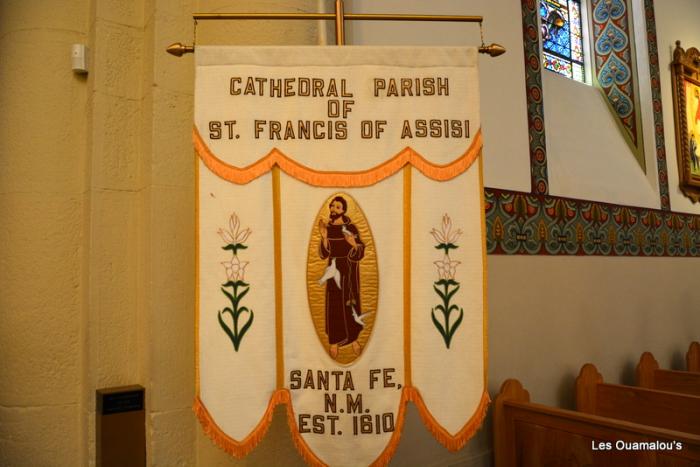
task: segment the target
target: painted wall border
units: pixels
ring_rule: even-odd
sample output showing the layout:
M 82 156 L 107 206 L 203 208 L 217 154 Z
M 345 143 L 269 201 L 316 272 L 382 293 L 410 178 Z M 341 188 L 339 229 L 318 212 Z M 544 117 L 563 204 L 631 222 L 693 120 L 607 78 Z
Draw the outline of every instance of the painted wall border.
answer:
M 639 154 L 643 149 L 638 100 L 636 91 L 637 81 L 635 77 L 632 45 L 634 33 L 631 29 L 629 0 L 590 0 L 592 25 L 591 34 L 593 38 L 592 58 L 594 82 L 606 97 L 607 102 L 621 127 L 628 143 L 644 168 L 645 164 L 643 156 Z
M 531 175 L 531 193 L 485 187 L 485 210 L 487 226 L 487 253 L 492 254 L 672 257 L 700 257 L 700 215 L 672 212 L 670 205 L 660 84 L 660 72 L 653 0 L 644 0 L 654 116 L 654 129 L 661 210 L 548 195 L 548 184 L 540 53 L 537 17 L 537 0 L 521 0 L 522 9 L 527 106 Z
M 700 257 L 700 216 L 663 210 L 621 205 L 584 200 L 490 188 L 485 188 L 485 207 L 487 226 L 487 254 L 602 256 L 681 257 Z
M 539 41 L 538 14 L 538 0 L 522 0 L 523 41 L 525 66 L 526 97 L 529 140 L 531 187 L 532 193 L 547 194 L 549 188 L 548 181 L 544 111 L 542 88 L 542 64 Z
M 665 144 L 665 135 L 663 119 L 663 112 L 661 96 L 660 73 L 654 6 L 654 0 L 644 0 L 647 38 L 651 81 L 652 99 L 654 119 L 654 130 L 658 176 L 660 196 L 660 205 L 662 210 L 670 211 L 671 208 L 668 181 L 667 164 Z

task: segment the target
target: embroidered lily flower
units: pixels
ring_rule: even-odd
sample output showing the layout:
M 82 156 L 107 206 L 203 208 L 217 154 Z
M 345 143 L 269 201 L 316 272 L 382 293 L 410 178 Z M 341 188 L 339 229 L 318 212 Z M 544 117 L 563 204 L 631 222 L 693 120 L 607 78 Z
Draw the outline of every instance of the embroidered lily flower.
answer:
M 250 262 L 241 262 L 237 256 L 233 256 L 231 260 L 226 262 L 220 263 L 225 267 L 228 280 L 234 282 L 239 281 L 244 281 L 244 276 L 245 268 Z
M 457 248 L 456 242 L 463 232 L 459 229 L 453 230 L 451 218 L 447 214 L 443 214 L 442 223 L 440 230 L 434 228 L 429 232 L 439 244 L 435 247 L 438 249 L 443 249 L 447 254 L 451 248 L 452 249 Z
M 217 231 L 226 244 L 223 249 L 232 251 L 233 255 L 235 256 L 239 249 L 247 249 L 247 247 L 244 243 L 252 233 L 251 229 L 247 228 L 242 230 L 239 219 L 235 212 L 231 214 L 229 221 L 229 230 L 221 229 Z
M 445 279 L 443 280 L 453 279 L 456 273 L 456 269 L 460 262 L 461 261 L 452 261 L 448 255 L 445 255 L 442 260 L 433 262 L 437 267 L 439 279 Z
M 450 216 L 444 213 L 442 220 L 441 231 L 434 228 L 430 232 L 438 243 L 454 244 L 458 240 L 459 236 L 463 233 L 461 229 L 452 230 L 452 222 Z
M 227 244 L 234 244 L 232 245 L 240 244 L 246 241 L 249 236 L 252 232 L 250 228 L 246 228 L 245 230 L 240 230 L 240 221 L 235 212 L 230 216 L 229 225 L 230 230 L 219 229 L 218 233 Z

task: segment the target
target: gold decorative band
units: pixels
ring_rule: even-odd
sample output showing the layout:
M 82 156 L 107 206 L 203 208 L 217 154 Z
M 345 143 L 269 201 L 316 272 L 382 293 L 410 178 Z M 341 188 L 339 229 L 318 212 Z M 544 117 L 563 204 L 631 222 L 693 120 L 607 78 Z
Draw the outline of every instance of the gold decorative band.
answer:
M 481 215 L 482 261 L 482 278 L 483 284 L 482 288 L 483 304 L 483 341 L 482 345 L 483 351 L 484 379 L 484 387 L 488 387 L 488 287 L 487 256 L 487 247 L 486 243 L 487 231 L 485 216 L 484 214 Z M 482 213 L 486 213 L 483 176 L 483 157 L 479 156 L 479 180 L 480 204 Z
M 200 179 L 199 167 L 200 163 L 199 158 L 193 156 L 195 179 L 195 228 L 195 272 L 194 276 L 195 300 L 194 333 L 195 361 L 195 393 L 199 398 L 200 390 L 200 376 L 199 353 L 200 346 L 199 343 L 199 324 L 200 318 L 199 314 L 200 304 L 200 292 L 199 288 L 200 278 L 200 225 L 199 221 L 200 217 L 199 213 L 200 199 L 199 195 L 200 191 L 199 187 Z
M 237 184 L 246 184 L 271 170 L 276 165 L 287 174 L 312 186 L 327 187 L 362 187 L 372 185 L 394 174 L 408 163 L 432 180 L 441 181 L 450 180 L 467 170 L 480 154 L 482 143 L 481 129 L 477 132 L 467 151 L 449 164 L 441 165 L 431 163 L 409 146 L 387 161 L 371 169 L 355 172 L 346 172 L 318 171 L 300 164 L 275 148 L 265 156 L 249 166 L 240 168 L 228 164 L 215 156 L 202 139 L 196 127 L 193 127 L 193 140 L 196 152 L 208 168 L 219 177 Z
M 284 345 L 283 332 L 282 273 L 281 252 L 281 235 L 282 231 L 281 222 L 281 211 L 280 176 L 279 167 L 273 167 L 272 172 L 272 191 L 274 235 L 274 254 L 275 294 L 275 323 L 276 345 L 276 388 L 281 390 L 284 386 L 284 354 L 283 349 Z
M 411 339 L 411 225 L 412 209 L 411 205 L 412 197 L 412 168 L 409 164 L 403 170 L 404 179 L 403 190 L 403 255 L 404 259 L 403 282 L 403 291 L 404 349 L 404 364 L 405 386 L 412 386 Z

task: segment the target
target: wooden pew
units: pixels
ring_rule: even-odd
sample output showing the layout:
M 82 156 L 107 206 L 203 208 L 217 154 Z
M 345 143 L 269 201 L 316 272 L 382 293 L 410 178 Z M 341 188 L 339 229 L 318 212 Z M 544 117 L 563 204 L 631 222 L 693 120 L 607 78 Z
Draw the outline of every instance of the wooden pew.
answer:
M 679 371 L 659 369 L 658 363 L 650 352 L 644 352 L 641 357 L 636 369 L 636 382 L 638 386 L 646 388 L 700 396 L 700 372 Z
M 700 372 L 700 342 L 692 342 L 686 355 L 686 360 L 687 370 L 693 372 Z
M 588 466 L 608 466 L 623 467 L 642 466 L 687 467 L 700 465 L 700 436 L 568 410 L 531 403 L 529 394 L 517 380 L 511 379 L 504 382 L 493 404 L 495 467 Z M 621 450 L 620 447 L 635 447 L 629 443 L 655 443 L 657 449 L 637 450 Z
M 580 373 L 576 380 L 576 400 L 577 410 L 586 413 L 679 431 L 696 434 L 700 434 L 700 396 L 690 395 L 624 385 L 606 384 L 594 365 L 586 364 L 582 368 Z

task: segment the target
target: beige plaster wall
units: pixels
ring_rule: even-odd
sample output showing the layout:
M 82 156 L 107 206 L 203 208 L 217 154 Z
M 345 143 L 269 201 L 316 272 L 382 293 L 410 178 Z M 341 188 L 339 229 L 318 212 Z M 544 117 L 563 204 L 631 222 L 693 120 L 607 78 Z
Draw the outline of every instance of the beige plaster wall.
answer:
M 685 353 L 690 342 L 700 338 L 700 295 L 693 276 L 698 266 L 698 259 L 646 258 L 554 257 L 496 256 L 488 257 L 490 276 L 490 389 L 495 392 L 506 378 L 519 378 L 530 392 L 533 401 L 572 408 L 574 380 L 583 364 L 589 362 L 595 364 L 607 382 L 634 384 L 634 369 L 643 351 L 651 351 L 663 368 L 685 369 Z
M 144 174 L 147 163 L 141 142 L 142 135 L 141 120 L 144 93 L 141 79 L 144 67 L 144 4 L 140 2 L 121 2 L 109 0 L 96 0 L 91 4 L 89 45 L 92 59 L 88 83 L 90 98 L 88 113 L 90 131 L 88 137 L 88 187 L 90 195 L 90 207 L 87 219 L 87 286 L 84 352 L 86 363 L 84 370 L 83 396 L 85 406 L 82 421 L 87 436 L 81 441 L 87 445 L 82 464 L 95 465 L 95 389 L 133 384 L 147 385 L 146 360 L 149 350 L 144 337 L 142 296 L 145 285 L 138 280 L 141 266 L 140 253 L 144 239 L 144 225 L 140 222 L 141 206 L 147 181 Z
M 2 317 L 0 328 L 0 466 L 79 465 L 83 452 L 81 415 L 83 405 L 82 384 L 85 301 L 85 222 L 90 196 L 86 182 L 88 119 L 86 115 L 89 97 L 85 79 L 72 74 L 69 60 L 70 44 L 85 41 L 88 34 L 89 1 L 75 1 L 57 8 L 60 2 L 2 1 L 0 5 L 0 189 L 0 313 Z
M 139 245 L 144 234 L 139 219 L 139 197 L 143 190 L 141 135 L 143 4 L 101 1 L 2 2 L 0 7 L 2 51 L 2 121 L 1 195 L 3 262 L 1 270 L 3 326 L 0 331 L 0 363 L 3 375 L 0 384 L 0 465 L 85 465 L 94 463 L 94 395 L 97 388 L 146 382 L 144 371 L 145 351 L 138 300 Z M 90 46 L 90 74 L 75 75 L 70 68 L 70 45 L 81 42 Z

